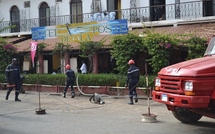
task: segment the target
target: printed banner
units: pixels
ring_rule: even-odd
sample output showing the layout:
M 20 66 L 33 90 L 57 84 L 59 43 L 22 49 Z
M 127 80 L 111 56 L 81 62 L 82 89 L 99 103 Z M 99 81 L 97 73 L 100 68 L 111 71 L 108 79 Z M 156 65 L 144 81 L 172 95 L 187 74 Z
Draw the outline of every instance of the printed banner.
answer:
M 38 42 L 30 42 L 31 50 L 31 58 L 33 66 L 34 68 L 34 60 L 37 48 Z
M 60 42 L 73 42 L 82 41 L 91 40 L 93 36 L 100 35 L 122 34 L 126 34 L 128 33 L 128 29 L 127 20 L 125 19 L 121 20 L 112 20 L 96 22 L 91 22 L 79 23 L 60 25 L 54 26 L 38 27 L 32 28 L 32 39 L 35 40 L 44 40 L 50 38 L 58 38 L 62 41 Z

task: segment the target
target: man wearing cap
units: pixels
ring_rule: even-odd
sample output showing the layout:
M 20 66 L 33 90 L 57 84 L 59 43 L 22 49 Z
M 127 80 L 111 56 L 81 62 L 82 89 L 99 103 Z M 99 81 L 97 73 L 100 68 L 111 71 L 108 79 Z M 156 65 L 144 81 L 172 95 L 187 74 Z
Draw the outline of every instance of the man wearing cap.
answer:
M 14 87 L 15 87 L 15 101 L 21 101 L 18 97 L 20 91 L 21 85 L 20 74 L 20 70 L 18 66 L 17 67 L 17 63 L 18 63 L 16 58 L 13 58 L 12 61 L 12 63 L 7 66 L 5 72 L 5 77 L 8 84 L 7 87 L 8 85 L 8 89 L 5 99 L 8 100 L 10 92 L 11 92 Z
M 64 93 L 63 96 L 65 99 L 66 97 L 66 93 L 69 86 L 71 87 L 71 91 L 72 95 L 71 98 L 74 98 L 75 96 L 74 88 L 73 87 L 75 80 L 75 74 L 73 70 L 71 69 L 69 64 L 67 64 L 66 67 L 66 72 L 65 73 L 67 77 L 66 78 L 66 86 L 63 93 Z
M 132 60 L 129 60 L 128 65 L 129 63 L 130 67 L 128 70 L 127 75 L 127 79 L 126 86 L 128 85 L 129 90 L 129 94 L 130 102 L 127 104 L 132 105 L 133 105 L 133 95 L 135 98 L 135 103 L 139 102 L 138 101 L 137 97 L 136 88 L 138 84 L 140 75 L 138 67 L 135 66 L 135 64 L 134 60 L 130 59 Z

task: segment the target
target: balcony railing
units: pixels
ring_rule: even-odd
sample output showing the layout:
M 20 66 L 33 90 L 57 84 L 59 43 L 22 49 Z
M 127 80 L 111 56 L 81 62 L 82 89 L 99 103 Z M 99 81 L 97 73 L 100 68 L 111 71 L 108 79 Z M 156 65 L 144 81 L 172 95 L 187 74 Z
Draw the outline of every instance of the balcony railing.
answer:
M 84 22 L 101 21 L 108 20 L 123 19 L 127 19 L 129 23 L 141 22 L 156 21 L 166 20 L 183 19 L 189 19 L 208 16 L 212 16 L 215 15 L 211 12 L 213 6 L 211 6 L 211 11 L 209 6 L 208 5 L 214 4 L 212 3 L 207 3 L 211 1 L 196 1 L 194 2 L 188 2 L 171 4 L 165 5 L 153 6 L 143 7 L 133 8 L 118 10 L 111 12 L 105 11 L 107 12 L 95 13 L 89 13 L 73 15 L 57 16 L 52 16 L 45 18 L 41 18 L 27 19 L 12 21 L 3 21 L 0 25 L 0 29 L 6 27 L 13 25 L 17 25 L 15 29 L 8 29 L 2 32 L 3 33 L 27 32 L 30 32 L 32 27 L 48 26 L 52 26 L 65 24 L 70 23 L 80 23 Z

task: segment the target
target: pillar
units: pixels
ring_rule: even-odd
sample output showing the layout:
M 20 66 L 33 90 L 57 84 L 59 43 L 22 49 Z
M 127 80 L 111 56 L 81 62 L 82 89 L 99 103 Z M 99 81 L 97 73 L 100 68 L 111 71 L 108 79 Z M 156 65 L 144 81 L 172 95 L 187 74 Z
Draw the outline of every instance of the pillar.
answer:
M 64 55 L 65 61 L 65 65 L 70 64 L 70 53 L 69 52 L 65 52 Z
M 93 67 L 92 72 L 93 74 L 97 74 L 98 72 L 98 53 L 96 53 L 95 55 L 94 53 L 93 60 Z
M 42 54 L 38 54 L 39 68 L 39 74 L 43 74 L 44 72 L 44 62 L 43 55 Z

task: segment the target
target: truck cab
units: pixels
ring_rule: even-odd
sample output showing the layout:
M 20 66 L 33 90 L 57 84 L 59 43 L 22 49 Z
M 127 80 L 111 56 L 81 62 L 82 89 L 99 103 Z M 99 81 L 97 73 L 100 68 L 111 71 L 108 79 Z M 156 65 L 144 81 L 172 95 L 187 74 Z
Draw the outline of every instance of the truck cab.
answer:
M 158 75 L 155 79 L 155 87 L 152 92 L 152 96 L 153 100 L 166 105 L 168 110 L 172 112 L 175 118 L 184 123 L 190 123 L 197 122 L 203 116 L 209 117 L 215 119 L 215 36 L 210 41 L 210 42 L 207 48 L 203 57 L 190 60 L 182 62 L 162 68 L 158 73 Z

